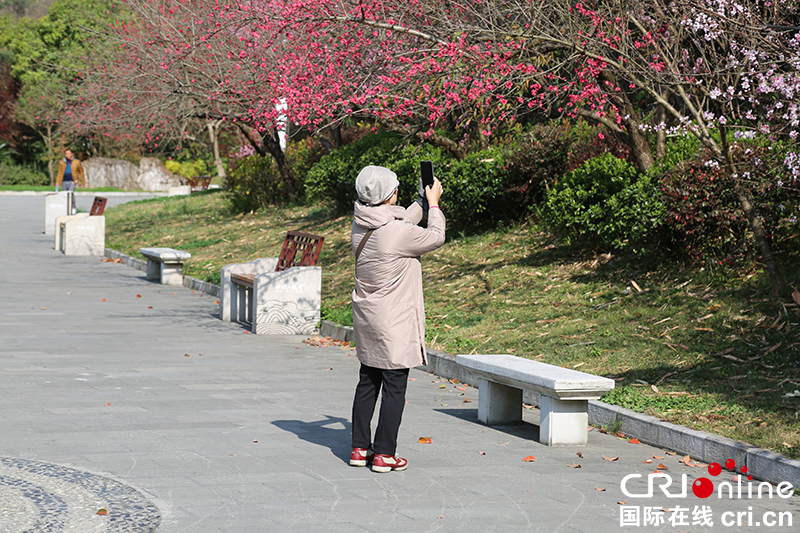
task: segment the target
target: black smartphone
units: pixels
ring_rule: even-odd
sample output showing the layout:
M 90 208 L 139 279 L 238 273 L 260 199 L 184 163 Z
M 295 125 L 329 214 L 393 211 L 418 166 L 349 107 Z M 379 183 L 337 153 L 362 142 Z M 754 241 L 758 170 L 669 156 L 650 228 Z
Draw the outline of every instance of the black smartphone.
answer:
M 431 161 L 422 161 L 420 162 L 422 177 L 422 181 L 423 187 L 433 186 L 434 180 L 433 165 Z

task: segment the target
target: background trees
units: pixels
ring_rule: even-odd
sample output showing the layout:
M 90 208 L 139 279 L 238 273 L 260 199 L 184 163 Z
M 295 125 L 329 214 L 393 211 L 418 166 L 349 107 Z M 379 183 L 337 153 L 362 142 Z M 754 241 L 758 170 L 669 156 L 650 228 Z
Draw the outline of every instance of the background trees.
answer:
M 665 210 L 646 208 L 647 213 L 663 213 L 668 236 L 657 237 L 691 251 L 684 237 L 702 226 L 707 241 L 725 241 L 722 212 L 738 225 L 734 234 L 751 235 L 780 295 L 789 292 L 772 254 L 774 232 L 793 218 L 778 212 L 795 209 L 800 161 L 796 148 L 798 125 L 798 6 L 788 1 L 677 0 L 468 2 L 357 0 L 275 0 L 221 3 L 213 0 L 130 0 L 121 5 L 89 2 L 92 14 L 65 26 L 57 21 L 74 16 L 77 0 L 60 0 L 43 21 L 16 23 L 26 37 L 0 38 L 0 45 L 14 53 L 14 74 L 22 89 L 18 116 L 49 139 L 62 128 L 81 136 L 93 151 L 103 142 L 140 142 L 146 149 L 167 152 L 193 143 L 212 153 L 220 177 L 226 173 L 219 138 L 235 134 L 253 152 L 273 160 L 247 166 L 267 180 L 270 200 L 300 198 L 304 189 L 281 139 L 315 137 L 330 148 L 342 143 L 341 126 L 390 130 L 443 151 L 442 162 L 452 171 L 458 161 L 505 161 L 498 169 L 472 168 L 470 172 L 503 189 L 496 195 L 477 185 L 475 197 L 525 199 L 515 203 L 514 216 L 540 208 L 553 185 L 590 158 L 609 152 L 632 163 L 638 172 L 630 190 L 645 191 L 636 181 L 644 175 L 663 195 Z M 701 184 L 702 179 L 723 183 L 738 205 L 714 210 L 704 198 L 721 196 Z M 314 194 L 342 186 L 314 179 Z M 455 175 L 450 183 L 471 187 L 475 182 Z M 572 127 L 583 120 L 595 126 L 593 133 Z M 607 178 L 589 172 L 581 184 Z M 541 126 L 555 119 L 564 119 L 555 130 Z M 464 213 L 492 212 L 483 204 Z M 625 247 L 625 235 L 608 240 Z M 698 219 L 719 221 L 700 225 Z

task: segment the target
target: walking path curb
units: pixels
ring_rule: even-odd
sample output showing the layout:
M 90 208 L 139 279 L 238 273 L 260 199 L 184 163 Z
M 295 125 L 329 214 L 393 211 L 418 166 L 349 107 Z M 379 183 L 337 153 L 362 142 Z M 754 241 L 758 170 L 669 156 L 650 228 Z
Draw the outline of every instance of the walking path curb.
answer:
M 800 488 L 800 461 L 789 459 L 780 454 L 721 436 L 662 421 L 655 417 L 599 401 L 589 401 L 589 423 L 596 426 L 612 425 L 621 423 L 620 431 L 645 443 L 692 457 L 693 459 L 707 463 L 717 462 L 721 464 L 732 458 L 738 465 L 746 465 L 751 472 L 757 472 L 759 479 L 775 484 L 787 481 Z M 423 368 L 436 375 L 450 379 L 457 379 L 463 383 L 478 387 L 478 378 L 458 365 L 453 355 L 427 347 L 427 365 Z M 354 342 L 353 328 L 322 319 L 319 335 L 349 342 Z M 219 286 L 184 274 L 183 286 L 217 296 L 219 295 Z M 120 259 L 122 263 L 143 271 L 147 263 L 106 247 L 105 257 Z M 524 391 L 523 400 L 527 404 L 539 406 L 539 394 L 533 391 Z
M 101 191 L 74 191 L 75 196 L 92 196 L 115 197 L 141 197 L 145 198 L 156 197 L 164 197 L 169 196 L 167 192 L 160 191 L 140 192 L 121 192 L 111 191 L 107 192 Z M 5 196 L 45 196 L 55 191 L 0 191 L 0 195 Z
M 717 462 L 723 465 L 727 459 L 733 459 L 737 464 L 746 465 L 750 471 L 757 472 L 760 479 L 776 484 L 785 481 L 790 481 L 794 487 L 800 487 L 800 461 L 789 459 L 780 454 L 717 435 L 692 429 L 660 420 L 658 418 L 599 401 L 589 401 L 589 423 L 596 426 L 612 425 L 622 423 L 620 431 L 645 443 L 690 456 L 694 459 L 707 463 Z M 427 347 L 427 369 L 435 375 L 460 381 L 474 387 L 478 387 L 478 378 L 457 364 L 455 356 Z M 322 320 L 319 334 L 350 342 L 353 340 L 353 328 Z M 539 406 L 539 394 L 533 391 L 524 391 L 523 402 Z

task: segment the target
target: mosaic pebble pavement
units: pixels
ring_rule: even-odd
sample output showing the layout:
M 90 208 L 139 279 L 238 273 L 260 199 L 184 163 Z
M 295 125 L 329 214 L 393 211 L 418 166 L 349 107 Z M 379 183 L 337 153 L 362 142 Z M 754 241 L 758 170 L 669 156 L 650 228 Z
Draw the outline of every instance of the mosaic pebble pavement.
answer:
M 0 533 L 40 533 L 63 532 L 98 533 L 148 533 L 156 531 L 161 521 L 161 516 L 157 507 L 136 490 L 111 479 L 63 466 L 33 461 L 0 457 Z M 108 510 L 106 515 L 97 515 L 100 509 Z

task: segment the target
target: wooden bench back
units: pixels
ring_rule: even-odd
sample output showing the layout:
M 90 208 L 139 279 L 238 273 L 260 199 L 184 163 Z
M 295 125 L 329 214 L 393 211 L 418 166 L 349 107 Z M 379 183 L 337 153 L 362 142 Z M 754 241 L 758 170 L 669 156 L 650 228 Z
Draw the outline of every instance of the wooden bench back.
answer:
M 189 184 L 193 192 L 204 191 L 208 189 L 213 176 L 195 176 L 189 179 Z
M 107 198 L 95 197 L 92 207 L 89 214 L 91 216 L 98 216 L 103 215 L 105 207 L 107 202 Z
M 275 271 L 279 272 L 295 266 L 315 266 L 325 237 L 294 231 L 289 231 L 281 251 L 280 256 Z

